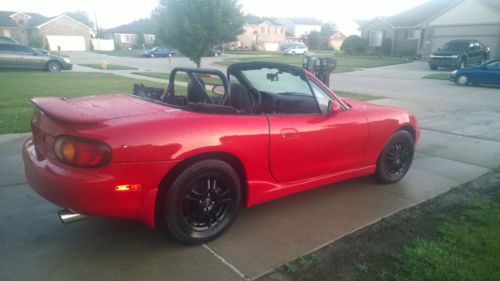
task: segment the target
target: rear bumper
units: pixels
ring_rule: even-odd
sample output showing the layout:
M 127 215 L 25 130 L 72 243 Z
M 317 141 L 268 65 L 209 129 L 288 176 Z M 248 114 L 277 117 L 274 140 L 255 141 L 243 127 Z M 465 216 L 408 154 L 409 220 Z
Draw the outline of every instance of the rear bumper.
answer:
M 31 138 L 23 146 L 23 157 L 27 181 L 37 193 L 49 201 L 63 208 L 68 208 L 85 215 L 107 217 L 132 219 L 141 221 L 150 227 L 154 227 L 155 201 L 159 184 L 170 168 L 174 166 L 175 162 L 120 163 L 111 163 L 101 168 L 76 168 L 67 166 L 54 160 L 38 156 Z M 140 183 L 143 187 L 137 191 L 115 191 L 115 186 L 122 184 L 135 184 Z

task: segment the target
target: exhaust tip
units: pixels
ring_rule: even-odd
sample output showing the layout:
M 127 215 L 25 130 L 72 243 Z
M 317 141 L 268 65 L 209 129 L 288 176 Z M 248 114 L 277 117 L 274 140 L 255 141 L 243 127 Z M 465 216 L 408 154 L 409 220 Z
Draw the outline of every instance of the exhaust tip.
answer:
M 89 218 L 85 215 L 84 215 L 77 213 L 70 209 L 64 209 L 57 212 L 60 219 L 63 224 L 69 224 L 73 223 L 78 222 L 87 218 Z

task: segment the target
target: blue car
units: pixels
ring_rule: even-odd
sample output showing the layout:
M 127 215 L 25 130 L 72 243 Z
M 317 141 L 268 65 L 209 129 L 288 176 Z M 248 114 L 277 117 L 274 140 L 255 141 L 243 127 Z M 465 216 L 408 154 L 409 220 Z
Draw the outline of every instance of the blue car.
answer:
M 451 75 L 449 76 L 449 80 L 458 84 L 458 85 L 465 86 L 470 84 L 475 85 L 485 84 L 488 85 L 500 85 L 500 59 L 497 59 L 474 67 L 464 68 L 453 71 Z
M 142 56 L 147 57 L 152 57 L 150 58 L 159 57 L 170 57 L 174 55 L 175 55 L 175 51 L 171 49 L 167 48 L 162 48 L 156 47 L 142 53 Z

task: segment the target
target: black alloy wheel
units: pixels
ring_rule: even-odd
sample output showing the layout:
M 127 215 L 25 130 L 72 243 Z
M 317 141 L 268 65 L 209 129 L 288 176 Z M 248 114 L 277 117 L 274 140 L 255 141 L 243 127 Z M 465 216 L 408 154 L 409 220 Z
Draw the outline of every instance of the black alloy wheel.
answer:
M 213 159 L 195 163 L 183 170 L 174 181 L 167 193 L 164 208 L 164 215 L 169 233 L 178 241 L 192 245 L 204 243 L 218 237 L 224 233 L 234 221 L 239 211 L 241 204 L 241 181 L 233 167 L 224 161 Z
M 377 162 L 375 177 L 380 183 L 393 183 L 402 179 L 408 171 L 412 162 L 414 154 L 414 140 L 410 133 L 406 131 L 398 131 L 391 137 L 384 147 Z

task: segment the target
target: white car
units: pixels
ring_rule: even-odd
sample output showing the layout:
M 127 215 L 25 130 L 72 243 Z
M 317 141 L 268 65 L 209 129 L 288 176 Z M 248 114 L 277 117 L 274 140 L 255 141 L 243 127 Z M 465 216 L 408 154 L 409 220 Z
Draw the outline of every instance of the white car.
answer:
M 300 54 L 307 55 L 308 53 L 308 47 L 303 44 L 293 44 L 285 47 L 283 51 L 283 54 L 287 55 L 291 55 Z

